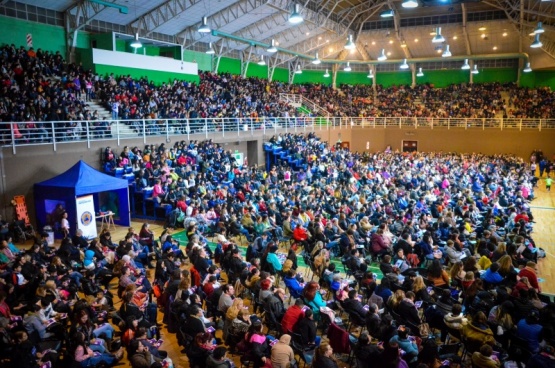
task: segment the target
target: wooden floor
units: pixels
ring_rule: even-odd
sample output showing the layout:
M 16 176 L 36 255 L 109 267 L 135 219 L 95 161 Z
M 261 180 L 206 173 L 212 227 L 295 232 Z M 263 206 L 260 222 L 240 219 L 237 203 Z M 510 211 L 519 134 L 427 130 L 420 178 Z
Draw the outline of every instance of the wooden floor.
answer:
M 534 188 L 536 199 L 530 203 L 535 222 L 532 236 L 537 246 L 542 248 L 546 251 L 547 257 L 539 260 L 538 264 L 539 272 L 539 277 L 545 280 L 540 285 L 543 293 L 555 294 L 555 277 L 554 266 L 550 263 L 555 261 L 555 189 L 549 192 L 545 189 L 545 173 L 543 178 L 538 183 L 538 188 Z

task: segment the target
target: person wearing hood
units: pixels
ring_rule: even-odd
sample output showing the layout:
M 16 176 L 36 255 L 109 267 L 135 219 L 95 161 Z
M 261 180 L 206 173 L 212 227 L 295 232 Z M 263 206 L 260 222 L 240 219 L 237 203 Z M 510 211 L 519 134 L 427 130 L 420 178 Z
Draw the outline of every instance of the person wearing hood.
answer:
M 272 347 L 271 352 L 271 362 L 273 368 L 287 368 L 291 363 L 294 359 L 294 353 L 291 347 L 290 348 L 291 337 L 289 334 L 285 334 L 280 337 L 278 342 Z
M 86 250 L 85 253 L 84 262 L 83 260 L 84 267 L 88 270 L 94 270 L 96 266 L 94 260 L 95 252 L 92 250 Z

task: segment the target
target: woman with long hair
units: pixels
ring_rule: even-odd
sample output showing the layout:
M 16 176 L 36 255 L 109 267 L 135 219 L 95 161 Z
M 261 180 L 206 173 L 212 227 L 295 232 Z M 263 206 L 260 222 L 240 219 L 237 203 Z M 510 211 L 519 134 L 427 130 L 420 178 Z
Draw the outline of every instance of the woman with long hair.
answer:
M 241 311 L 244 307 L 244 301 L 240 298 L 235 298 L 232 303 L 232 304 L 227 310 L 225 317 L 223 331 L 223 337 L 226 341 L 229 329 L 232 324 L 233 320 L 235 320 Z
M 449 275 L 443 268 L 439 260 L 434 259 L 428 268 L 428 280 L 434 283 L 434 286 L 439 287 L 447 287 L 450 281 L 449 279 Z
M 426 303 L 433 303 L 433 300 L 427 290 L 427 286 L 424 282 L 423 277 L 419 275 L 415 279 L 413 283 L 412 290 L 414 293 L 417 301 L 422 301 Z
M 502 283 L 503 285 L 508 286 L 512 288 L 517 282 L 517 278 L 518 272 L 514 269 L 513 261 L 510 255 L 507 254 L 503 256 L 498 260 L 500 267 L 498 271 L 501 276 L 503 276 L 504 280 Z
M 86 367 L 95 366 L 101 363 L 104 363 L 112 366 L 123 357 L 123 349 L 120 348 L 116 354 L 101 353 L 95 352 L 88 346 L 85 339 L 85 335 L 81 332 L 77 332 L 72 336 L 72 341 L 74 348 L 73 357 L 76 362 L 82 367 Z
M 393 311 L 397 311 L 398 308 L 400 304 L 406 296 L 404 291 L 400 289 L 399 289 L 395 291 L 395 292 L 387 302 L 390 307 L 391 307 Z
M 493 252 L 491 258 L 492 262 L 496 262 L 497 261 L 504 256 L 507 255 L 507 250 L 506 243 L 504 242 L 499 242 L 496 248 Z
M 324 368 L 339 368 L 338 362 L 335 358 L 333 354 L 333 349 L 330 344 L 326 343 L 322 343 L 316 350 L 314 359 L 313 363 L 313 367 Z
M 450 277 L 453 284 L 457 286 L 462 287 L 462 282 L 466 274 L 466 271 L 464 271 L 462 260 L 458 262 L 454 263 L 450 271 Z
M 105 323 L 97 327 L 92 323 L 88 309 L 82 309 L 77 312 L 74 319 L 74 323 L 71 329 L 72 335 L 76 332 L 80 332 L 84 334 L 85 341 L 90 346 L 92 350 L 102 353 L 106 352 L 110 345 L 114 334 L 114 328 L 109 323 Z M 102 334 L 105 340 L 100 337 Z

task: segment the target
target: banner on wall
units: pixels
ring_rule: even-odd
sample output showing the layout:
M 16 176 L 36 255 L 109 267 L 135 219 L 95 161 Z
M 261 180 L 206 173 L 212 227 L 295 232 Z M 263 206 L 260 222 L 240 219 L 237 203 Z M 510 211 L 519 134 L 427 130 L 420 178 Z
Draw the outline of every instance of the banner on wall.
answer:
M 235 151 L 233 155 L 236 160 L 236 161 L 239 166 L 244 165 L 244 155 L 243 153 L 238 151 L 239 150 L 235 150 Z
M 93 197 L 91 194 L 86 196 L 76 198 L 77 220 L 77 228 L 83 231 L 83 236 L 88 239 L 95 238 L 97 235 L 97 230 Z

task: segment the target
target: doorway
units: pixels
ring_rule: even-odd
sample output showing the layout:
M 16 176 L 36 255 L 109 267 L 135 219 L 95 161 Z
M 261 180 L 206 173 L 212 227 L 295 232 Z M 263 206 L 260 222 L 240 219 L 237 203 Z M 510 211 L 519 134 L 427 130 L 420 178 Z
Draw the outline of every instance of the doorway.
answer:
M 403 140 L 402 143 L 402 152 L 417 152 L 418 150 L 418 142 L 416 141 L 411 141 Z

